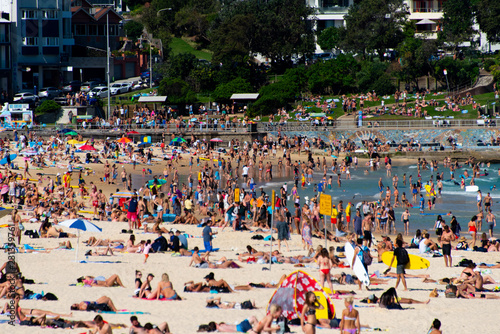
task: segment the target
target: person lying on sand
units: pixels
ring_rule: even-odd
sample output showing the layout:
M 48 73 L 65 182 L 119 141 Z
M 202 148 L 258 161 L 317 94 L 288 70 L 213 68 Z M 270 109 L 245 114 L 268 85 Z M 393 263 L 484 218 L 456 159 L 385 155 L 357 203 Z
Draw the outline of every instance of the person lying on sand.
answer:
M 83 302 L 73 304 L 70 309 L 75 310 L 93 312 L 117 312 L 118 310 L 110 298 L 106 296 L 102 296 L 95 301 L 81 301 Z
M 17 320 L 20 326 L 40 326 L 45 327 L 46 315 L 41 315 L 37 317 L 33 316 L 30 317 L 25 314 L 19 304 L 21 297 L 20 295 L 16 294 L 14 297 L 14 308 Z
M 55 317 L 56 319 L 60 317 L 72 317 L 73 313 L 66 314 L 56 313 L 49 311 L 39 309 L 29 308 L 21 308 L 20 310 L 25 314 L 36 316 L 48 316 Z M 5 303 L 2 313 L 6 314 L 10 311 L 9 303 Z
M 95 277 L 91 276 L 83 276 L 77 279 L 78 284 L 79 283 L 84 283 L 85 285 L 96 286 L 102 286 L 106 287 L 119 286 L 124 287 L 121 280 L 119 276 L 115 274 L 114 274 L 107 278 L 107 279 L 102 276 Z
M 82 242 L 88 246 L 94 247 L 101 246 L 107 246 L 116 247 L 124 244 L 124 240 L 118 240 L 102 239 L 98 239 L 92 236 L 87 239 L 89 240 Z
M 446 286 L 445 295 L 446 298 L 460 298 L 473 299 L 477 298 L 482 299 L 500 299 L 500 295 L 492 294 L 482 293 L 485 291 L 479 291 L 473 286 L 469 284 L 464 284 L 456 285 L 450 284 Z
M 85 253 L 86 256 L 108 256 L 108 252 L 110 256 L 113 256 L 114 254 L 112 248 L 109 246 L 107 246 L 107 248 L 100 251 L 98 250 L 90 250 Z
M 253 301 L 248 300 L 241 303 L 235 302 L 228 302 L 224 301 L 224 302 L 221 301 L 221 297 L 212 298 L 214 297 L 206 299 L 207 304 L 207 308 L 233 309 L 254 309 L 256 308 L 254 299 Z
M 159 325 L 157 326 L 150 324 L 152 323 L 146 323 L 143 327 L 139 322 L 137 316 L 131 316 L 130 318 L 131 324 L 129 332 L 129 334 L 169 334 L 170 332 L 169 327 L 167 322 L 163 322 Z

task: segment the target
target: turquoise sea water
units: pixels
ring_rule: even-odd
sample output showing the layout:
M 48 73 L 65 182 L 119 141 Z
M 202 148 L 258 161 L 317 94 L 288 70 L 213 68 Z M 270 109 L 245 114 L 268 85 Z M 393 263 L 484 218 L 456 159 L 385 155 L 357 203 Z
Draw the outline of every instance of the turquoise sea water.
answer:
M 423 189 L 422 193 L 426 200 L 425 215 L 419 214 L 418 203 L 412 203 L 412 197 L 408 179 L 412 174 L 414 184 L 417 180 L 417 165 L 399 166 L 392 166 L 392 175 L 399 175 L 398 189 L 401 196 L 404 191 L 414 207 L 409 209 L 411 215 L 410 220 L 410 230 L 412 234 L 417 229 L 433 230 L 437 214 L 446 214 L 442 216 L 448 224 L 451 220 L 451 216 L 445 215 L 451 211 L 462 227 L 462 234 L 467 234 L 467 224 L 472 216 L 477 213 L 476 200 L 477 192 L 466 192 L 450 180 L 449 168 L 444 168 L 441 163 L 439 168 L 433 172 L 426 170 L 421 171 L 422 184 L 425 185 L 432 175 L 436 186 L 436 174 L 444 171 L 442 197 L 437 196 L 435 208 L 429 212 L 427 205 L 427 198 Z M 332 174 L 333 178 L 332 189 L 325 188 L 324 193 L 331 195 L 333 203 L 337 205 L 342 199 L 345 207 L 349 201 L 355 206 L 364 200 L 371 202 L 381 199 L 378 187 L 378 179 L 382 177 L 384 188 L 383 196 L 385 196 L 385 187 L 389 186 L 393 192 L 392 177 L 387 177 L 385 167 L 365 174 L 367 167 L 359 165 L 357 169 L 351 168 L 351 180 L 345 180 L 345 175 L 342 176 L 342 185 L 339 189 L 336 181 L 338 177 L 329 170 L 327 174 L 327 180 Z M 492 208 L 493 213 L 500 212 L 500 190 L 495 189 L 489 190 L 495 185 L 500 188 L 498 173 L 499 165 L 493 165 L 489 167 L 485 166 L 480 169 L 489 174 L 476 179 L 475 183 L 483 193 L 483 199 L 489 191 L 493 199 Z M 287 176 L 285 169 L 280 176 L 275 165 L 273 171 L 274 177 L 272 181 L 267 181 L 255 179 L 258 196 L 261 187 L 269 196 L 274 189 L 278 195 L 281 187 L 285 183 L 287 183 L 289 195 L 294 183 L 292 170 Z M 301 200 L 301 206 L 305 203 L 304 199 L 307 195 L 310 199 L 315 196 L 313 186 L 321 181 L 323 173 L 315 170 L 314 181 L 303 189 L 299 186 L 298 190 Z M 153 178 L 150 174 L 145 177 L 136 173 L 133 177 L 134 187 L 138 189 L 147 181 Z M 402 207 L 395 207 L 396 227 L 399 233 L 404 231 L 401 215 L 404 210 Z M 462 166 L 463 167 L 455 171 L 455 181 L 460 183 L 460 177 L 466 169 L 471 175 L 471 168 Z M 179 175 L 180 184 L 187 182 L 187 175 Z M 286 206 L 293 212 L 293 202 L 291 197 Z M 403 186 L 403 176 L 405 172 L 407 177 L 407 185 Z M 241 180 L 240 185 L 242 189 L 246 189 L 246 185 Z M 483 231 L 487 231 L 487 227 L 483 220 Z M 465 185 L 469 185 L 470 178 L 468 178 Z M 500 221 L 498 229 L 500 230 Z M 140 173 L 140 169 L 136 171 Z
M 478 192 L 466 192 L 450 180 L 449 168 L 440 167 L 432 172 L 428 170 L 421 171 L 422 184 L 425 185 L 432 175 L 434 184 L 436 185 L 436 174 L 444 171 L 442 197 L 437 197 L 435 207 L 430 212 L 427 207 L 427 198 L 424 190 L 421 191 L 426 201 L 424 216 L 419 213 L 418 203 L 412 203 L 412 196 L 408 180 L 410 175 L 414 176 L 411 182 L 416 183 L 417 179 L 417 165 L 393 166 L 391 177 L 386 176 L 385 167 L 365 174 L 366 166 L 360 166 L 356 169 L 351 169 L 351 180 L 345 180 L 345 175 L 342 176 L 342 185 L 339 189 L 336 181 L 338 177 L 329 171 L 326 179 L 333 175 L 332 189 L 325 188 L 324 193 L 332 196 L 332 202 L 337 205 L 339 201 L 343 200 L 344 208 L 349 201 L 355 206 L 363 201 L 373 202 L 379 200 L 381 196 L 378 187 L 378 179 L 382 177 L 384 188 L 383 196 L 385 197 L 385 187 L 389 185 L 393 192 L 392 175 L 399 175 L 398 187 L 400 199 L 403 191 L 414 207 L 409 209 L 410 215 L 410 231 L 413 232 L 417 229 L 423 229 L 432 230 L 438 214 L 446 214 L 450 212 L 456 217 L 462 228 L 462 234 L 467 233 L 467 225 L 471 217 L 477 213 L 476 198 Z M 500 211 L 500 190 L 490 188 L 495 185 L 500 188 L 498 173 L 499 165 L 491 165 L 488 169 L 486 165 L 480 170 L 486 170 L 487 175 L 476 179 L 475 183 L 483 194 L 483 199 L 489 191 L 493 200 L 492 212 Z M 275 177 L 272 182 L 256 182 L 257 187 L 262 187 L 269 195 L 273 189 L 278 193 L 282 185 L 286 182 L 290 194 L 294 183 L 293 174 L 289 177 Z M 313 189 L 315 184 L 319 183 L 324 175 L 317 170 L 314 174 L 314 181 L 303 190 L 300 186 L 300 179 L 298 190 L 301 200 L 303 206 L 305 196 L 311 198 L 315 196 Z M 395 207 L 396 227 L 399 233 L 404 231 L 401 215 L 404 210 L 402 207 Z M 466 166 L 455 171 L 455 181 L 460 183 L 460 177 L 466 169 L 471 174 L 471 169 Z M 452 215 L 442 216 L 446 222 L 450 223 Z M 403 185 L 403 176 L 405 172 L 407 177 L 407 185 Z M 292 197 L 287 206 L 291 211 L 293 207 Z M 484 221 L 482 231 L 488 231 Z M 470 178 L 468 178 L 465 185 L 469 185 Z

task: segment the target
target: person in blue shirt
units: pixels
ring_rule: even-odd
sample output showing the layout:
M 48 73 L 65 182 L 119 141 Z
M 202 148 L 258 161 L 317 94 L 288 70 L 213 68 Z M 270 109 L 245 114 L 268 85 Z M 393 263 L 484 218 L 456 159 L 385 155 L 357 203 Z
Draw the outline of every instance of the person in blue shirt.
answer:
M 419 204 L 420 209 L 420 213 L 424 213 L 425 202 L 424 198 L 422 194 L 420 194 L 420 201 L 419 199 L 420 205 Z

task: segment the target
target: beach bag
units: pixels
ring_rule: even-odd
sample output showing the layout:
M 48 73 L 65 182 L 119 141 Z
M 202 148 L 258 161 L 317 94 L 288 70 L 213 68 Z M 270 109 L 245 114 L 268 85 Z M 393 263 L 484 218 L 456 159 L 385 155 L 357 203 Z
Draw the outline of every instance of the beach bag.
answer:
M 404 265 L 408 264 L 410 260 L 409 261 L 409 256 L 407 251 L 406 250 L 402 248 L 401 251 L 401 262 L 397 264 L 400 265 Z

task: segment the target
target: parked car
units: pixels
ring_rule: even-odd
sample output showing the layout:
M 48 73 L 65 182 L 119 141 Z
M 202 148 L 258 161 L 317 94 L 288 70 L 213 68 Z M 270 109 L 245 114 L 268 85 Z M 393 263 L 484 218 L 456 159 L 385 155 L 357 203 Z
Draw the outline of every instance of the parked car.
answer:
M 150 75 L 150 69 L 146 69 L 145 71 L 141 72 L 140 77 L 143 80 L 148 79 Z
M 78 80 L 73 80 L 75 81 L 71 81 L 65 84 L 64 85 L 62 90 L 66 93 L 72 93 L 80 91 L 82 83 Z
M 15 102 L 37 102 L 39 99 L 40 98 L 36 95 L 32 93 L 26 92 L 22 92 L 14 95 L 13 100 Z
M 38 96 L 41 98 L 47 98 L 51 99 L 60 95 L 61 93 L 61 92 L 58 88 L 54 87 L 46 87 L 41 89 L 40 90 Z
M 87 92 L 91 91 L 91 90 L 99 85 L 99 82 L 95 81 L 88 81 L 83 83 L 82 82 L 80 90 L 83 92 Z
M 124 93 L 131 91 L 132 88 L 130 83 L 114 83 L 110 88 L 111 94 L 114 95 Z
M 66 97 L 62 96 L 63 97 L 56 97 L 53 99 L 54 101 L 55 102 L 62 106 L 64 106 L 68 105 Z
M 89 93 L 89 96 L 95 98 L 95 97 L 104 98 L 108 97 L 108 88 L 103 86 L 93 88 Z

